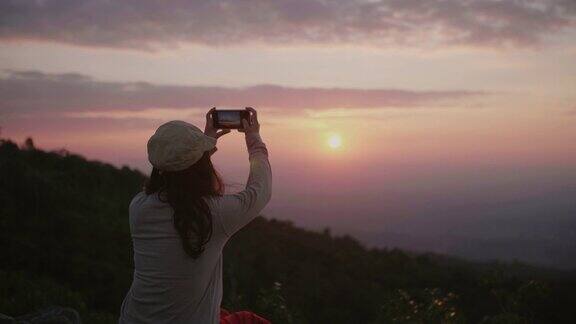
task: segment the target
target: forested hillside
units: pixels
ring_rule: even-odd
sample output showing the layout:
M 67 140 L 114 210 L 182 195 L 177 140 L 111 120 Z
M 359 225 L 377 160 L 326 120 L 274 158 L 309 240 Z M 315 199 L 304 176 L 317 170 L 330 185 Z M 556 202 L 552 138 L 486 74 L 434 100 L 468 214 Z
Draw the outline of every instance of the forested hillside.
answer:
M 367 249 L 352 237 L 334 237 L 328 229 L 321 233 L 298 228 L 287 222 L 260 216 L 229 242 L 225 252 L 225 286 L 223 306 L 232 310 L 250 309 L 278 323 L 574 323 L 576 319 L 576 274 L 532 267 L 521 264 L 482 264 L 429 254 L 417 255 L 394 249 Z M 131 282 L 133 268 L 127 214 L 128 202 L 141 188 L 146 176 L 127 167 L 119 169 L 107 164 L 91 161 L 66 151 L 48 152 L 36 149 L 30 140 L 20 146 L 5 139 L 0 144 L 0 313 L 16 316 L 50 305 L 68 306 L 78 310 L 86 323 L 115 323 L 121 302 Z

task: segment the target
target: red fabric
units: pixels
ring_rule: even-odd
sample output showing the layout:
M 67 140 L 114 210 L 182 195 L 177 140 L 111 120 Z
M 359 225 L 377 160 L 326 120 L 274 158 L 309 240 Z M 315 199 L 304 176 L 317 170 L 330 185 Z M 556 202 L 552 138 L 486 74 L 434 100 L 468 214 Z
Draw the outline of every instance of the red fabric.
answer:
M 251 312 L 247 311 L 242 311 L 231 313 L 224 309 L 221 309 L 220 316 L 220 324 L 271 324 L 271 322 Z

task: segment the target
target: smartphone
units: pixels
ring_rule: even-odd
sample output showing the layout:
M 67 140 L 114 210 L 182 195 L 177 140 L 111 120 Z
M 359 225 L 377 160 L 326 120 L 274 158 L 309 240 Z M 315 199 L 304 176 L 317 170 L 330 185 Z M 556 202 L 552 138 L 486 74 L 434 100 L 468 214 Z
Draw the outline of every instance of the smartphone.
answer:
M 242 119 L 246 119 L 249 123 L 249 111 L 244 109 L 245 110 L 214 110 L 212 113 L 212 117 L 214 125 L 214 128 L 221 129 L 243 129 Z

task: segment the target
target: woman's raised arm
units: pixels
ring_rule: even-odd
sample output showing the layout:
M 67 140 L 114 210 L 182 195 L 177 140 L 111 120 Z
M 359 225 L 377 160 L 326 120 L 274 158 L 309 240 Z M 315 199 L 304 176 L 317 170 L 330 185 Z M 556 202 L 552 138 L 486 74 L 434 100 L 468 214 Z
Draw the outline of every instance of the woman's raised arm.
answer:
M 224 195 L 220 201 L 219 208 L 224 230 L 229 237 L 247 224 L 259 214 L 269 201 L 271 197 L 272 185 L 272 180 L 271 167 L 268 158 L 268 151 L 259 134 L 260 126 L 258 122 L 256 110 L 252 108 L 247 108 L 250 112 L 250 122 L 243 120 L 243 128 L 241 131 L 245 133 L 245 139 L 249 155 L 250 167 L 250 171 L 247 183 L 244 190 L 236 194 Z

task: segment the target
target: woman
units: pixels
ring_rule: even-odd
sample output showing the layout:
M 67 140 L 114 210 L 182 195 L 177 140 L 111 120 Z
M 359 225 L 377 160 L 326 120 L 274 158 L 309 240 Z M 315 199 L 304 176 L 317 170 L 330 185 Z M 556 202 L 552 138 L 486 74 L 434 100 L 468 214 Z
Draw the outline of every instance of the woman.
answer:
M 119 323 L 219 323 L 222 294 L 222 250 L 229 238 L 258 215 L 271 198 L 271 171 L 266 147 L 259 134 L 260 127 L 255 109 L 248 108 L 251 119 L 242 121 L 250 164 L 250 173 L 245 189 L 237 194 L 224 194 L 224 186 L 209 158 L 216 150 L 216 140 L 231 130 L 215 130 L 211 117 L 213 108 L 206 116 L 205 132 L 192 125 L 182 121 L 172 121 L 160 126 L 148 142 L 148 157 L 154 169 L 144 191 L 134 197 L 129 208 L 130 228 L 133 242 L 135 267 L 132 285 L 122 305 Z

